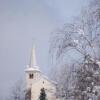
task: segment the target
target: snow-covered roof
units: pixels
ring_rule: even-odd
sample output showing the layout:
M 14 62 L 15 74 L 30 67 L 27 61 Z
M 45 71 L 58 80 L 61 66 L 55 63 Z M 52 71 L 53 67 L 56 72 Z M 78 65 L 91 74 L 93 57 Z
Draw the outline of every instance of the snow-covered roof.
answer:
M 50 80 L 47 76 L 43 75 L 41 76 L 50 82 L 55 85 L 57 85 L 57 82 Z
M 36 71 L 40 72 L 39 68 L 35 66 L 36 67 L 28 67 L 24 70 L 27 72 L 31 72 Z

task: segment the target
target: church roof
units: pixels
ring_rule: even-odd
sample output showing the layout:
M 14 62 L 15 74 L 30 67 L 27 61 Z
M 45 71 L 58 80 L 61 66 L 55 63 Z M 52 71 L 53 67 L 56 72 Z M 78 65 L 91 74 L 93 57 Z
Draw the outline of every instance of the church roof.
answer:
M 57 82 L 54 81 L 49 79 L 47 76 L 43 75 L 42 74 L 43 78 L 44 78 L 50 82 L 55 85 L 57 85 Z
M 36 71 L 40 72 L 41 71 L 37 68 L 36 68 L 29 67 L 25 69 L 26 72 L 30 72 L 33 71 L 31 72 Z

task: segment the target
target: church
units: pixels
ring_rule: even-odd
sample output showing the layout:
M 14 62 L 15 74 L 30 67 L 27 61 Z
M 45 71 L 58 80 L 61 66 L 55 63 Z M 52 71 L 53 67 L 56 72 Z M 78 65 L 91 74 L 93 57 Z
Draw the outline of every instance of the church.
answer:
M 45 92 L 45 96 L 46 100 L 57 100 L 56 97 L 56 88 L 57 84 L 49 79 L 49 78 L 42 73 L 37 65 L 36 60 L 35 47 L 32 48 L 32 49 L 30 62 L 28 66 L 27 64 L 27 68 L 25 69 L 26 79 L 26 91 L 25 100 L 43 100 L 39 98 L 42 96 L 40 96 L 41 94 L 41 90 L 44 90 Z

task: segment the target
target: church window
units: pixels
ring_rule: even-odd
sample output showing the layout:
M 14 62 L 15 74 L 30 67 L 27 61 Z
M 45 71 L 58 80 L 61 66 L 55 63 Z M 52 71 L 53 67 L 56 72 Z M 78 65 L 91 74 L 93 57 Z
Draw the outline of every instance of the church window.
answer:
M 31 79 L 33 79 L 33 74 L 30 74 L 29 77 Z
M 43 83 L 44 85 L 44 80 Z

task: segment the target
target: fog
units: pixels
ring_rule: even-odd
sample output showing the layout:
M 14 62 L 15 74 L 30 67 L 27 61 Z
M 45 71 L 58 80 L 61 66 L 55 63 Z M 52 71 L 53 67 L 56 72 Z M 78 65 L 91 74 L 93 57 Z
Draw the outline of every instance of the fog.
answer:
M 27 64 L 29 64 L 29 60 L 32 46 L 35 40 L 36 50 L 37 63 L 41 70 L 43 72 L 47 75 L 50 70 L 49 59 L 49 54 L 48 49 L 49 51 L 49 45 L 50 33 L 54 31 L 56 29 L 60 27 L 65 23 L 71 20 L 73 16 L 77 16 L 79 13 L 82 7 L 83 7 L 87 4 L 87 0 L 0 0 L 0 90 L 1 90 L 0 94 L 1 98 L 3 95 L 5 98 L 8 94 L 8 92 L 12 86 L 13 86 L 16 81 L 24 77 L 24 68 L 25 70 Z

